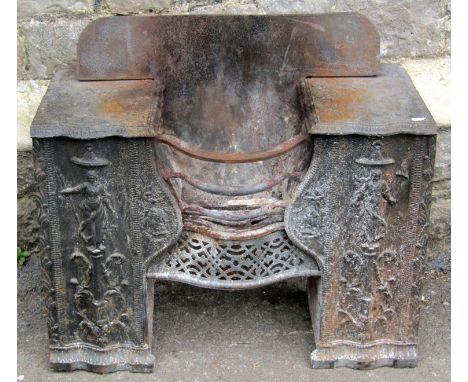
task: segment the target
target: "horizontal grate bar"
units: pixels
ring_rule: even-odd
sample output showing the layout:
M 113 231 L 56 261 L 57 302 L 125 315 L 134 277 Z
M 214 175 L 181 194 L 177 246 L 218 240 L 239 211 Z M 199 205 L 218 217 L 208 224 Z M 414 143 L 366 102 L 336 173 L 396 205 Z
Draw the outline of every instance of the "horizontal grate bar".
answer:
M 275 176 L 267 181 L 255 185 L 243 186 L 231 186 L 215 185 L 203 182 L 187 174 L 176 172 L 163 171 L 161 174 L 166 181 L 172 178 L 177 178 L 182 179 L 194 187 L 205 192 L 226 196 L 243 196 L 262 192 L 275 186 L 288 178 L 295 177 L 300 177 L 304 175 L 304 172 L 297 172 L 285 173 Z

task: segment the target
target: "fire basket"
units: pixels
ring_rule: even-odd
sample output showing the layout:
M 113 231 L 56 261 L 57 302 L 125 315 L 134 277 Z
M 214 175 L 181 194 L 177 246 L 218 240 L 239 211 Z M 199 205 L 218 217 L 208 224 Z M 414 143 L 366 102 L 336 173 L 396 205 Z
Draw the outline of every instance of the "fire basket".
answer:
M 56 370 L 84 369 L 101 373 L 122 370 L 148 372 L 153 370 L 152 339 L 153 285 L 159 280 L 176 281 L 207 288 L 224 289 L 255 288 L 293 277 L 308 277 L 309 303 L 316 345 L 311 356 L 312 368 L 403 366 L 417 365 L 417 333 L 422 276 L 426 245 L 436 133 L 434 121 L 404 70 L 398 64 L 379 64 L 379 36 L 367 18 L 353 12 L 302 16 L 136 16 L 101 18 L 90 23 L 79 38 L 76 67 L 57 70 L 32 125 L 36 174 L 40 189 L 43 254 L 41 262 L 46 297 L 50 366 Z

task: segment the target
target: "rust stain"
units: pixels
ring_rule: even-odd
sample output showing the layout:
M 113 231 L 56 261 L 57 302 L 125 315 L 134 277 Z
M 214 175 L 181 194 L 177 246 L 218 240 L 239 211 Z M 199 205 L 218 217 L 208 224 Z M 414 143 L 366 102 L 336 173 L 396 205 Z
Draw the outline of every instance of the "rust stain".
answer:
M 321 122 L 330 123 L 342 122 L 355 119 L 362 115 L 362 111 L 360 105 L 368 104 L 371 94 L 368 89 L 364 88 L 348 87 L 340 87 L 328 86 L 330 87 L 317 89 L 319 88 L 315 87 L 314 92 L 314 96 L 317 100 L 315 106 L 318 117 Z M 332 80 L 331 78 L 326 81 Z
M 155 139 L 159 142 L 166 144 L 192 157 L 202 160 L 221 163 L 246 163 L 270 159 L 282 155 L 295 148 L 299 145 L 305 142 L 310 142 L 311 139 L 309 134 L 298 134 L 276 146 L 268 150 L 246 153 L 237 153 L 219 152 L 195 149 L 186 142 L 174 136 L 166 134 L 158 134 Z
M 112 18 L 104 18 L 91 22 L 82 34 L 78 46 L 77 74 L 79 79 L 136 79 L 155 78 L 156 72 L 166 77 L 170 72 L 189 76 L 192 70 L 198 73 L 210 72 L 208 65 L 186 58 L 192 56 L 186 52 L 203 52 L 207 58 L 220 46 L 211 38 L 215 34 L 221 45 L 227 36 L 232 36 L 253 51 L 256 47 L 260 38 L 272 49 L 267 55 L 287 57 L 287 61 L 268 60 L 259 62 L 265 71 L 282 72 L 287 67 L 298 72 L 305 69 L 309 74 L 318 75 L 315 68 L 329 68 L 329 75 L 347 76 L 352 75 L 373 75 L 377 73 L 378 67 L 379 38 L 375 30 L 368 20 L 357 14 L 338 13 L 326 15 L 310 15 L 280 16 L 256 15 L 244 16 L 242 23 L 237 22 L 240 16 L 226 15 L 214 17 L 208 16 L 187 17 L 183 15 L 162 16 L 127 16 L 118 23 Z M 355 43 L 347 41 L 350 49 L 345 48 L 337 59 L 321 54 L 325 45 L 334 47 L 337 43 L 349 36 L 351 29 Z M 275 31 L 260 35 L 259 31 L 263 31 L 268 24 L 267 31 Z M 255 38 L 246 38 L 246 33 L 255 33 Z M 295 30 L 293 44 L 291 44 L 291 30 Z M 292 55 L 291 47 L 300 54 Z M 344 28 L 336 28 L 338 24 Z
M 125 115 L 126 112 L 128 112 L 126 105 L 124 105 L 122 101 L 117 99 L 106 99 L 102 104 L 100 108 L 100 114 L 106 115 L 107 116 L 118 117 L 120 118 Z
M 122 91 L 116 96 L 103 97 L 97 108 L 97 113 L 104 118 L 113 120 L 125 127 L 139 127 L 151 123 L 150 117 L 153 115 L 154 111 L 152 107 L 155 102 L 152 95 L 144 95 L 140 89 L 137 91 L 131 90 Z

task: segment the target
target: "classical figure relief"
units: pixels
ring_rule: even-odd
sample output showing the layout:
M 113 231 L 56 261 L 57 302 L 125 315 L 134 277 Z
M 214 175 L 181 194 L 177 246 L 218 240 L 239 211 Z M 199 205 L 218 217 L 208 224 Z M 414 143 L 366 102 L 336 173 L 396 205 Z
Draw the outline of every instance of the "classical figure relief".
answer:
M 87 146 L 87 151 L 82 158 L 72 157 L 71 161 L 79 166 L 87 168 L 96 168 L 86 170 L 86 181 L 78 185 L 62 189 L 60 193 L 65 195 L 74 194 L 78 194 L 83 197 L 78 207 L 81 213 L 81 217 L 76 213 L 76 209 L 73 203 L 75 215 L 79 221 L 78 233 L 87 245 L 87 250 L 94 255 L 100 255 L 105 248 L 104 239 L 106 229 L 112 222 L 109 215 L 113 218 L 117 215 L 112 205 L 111 196 L 107 190 L 105 184 L 99 178 L 97 168 L 106 166 L 110 163 L 105 159 L 97 158 L 93 152 L 91 146 Z
M 129 271 L 125 256 L 108 248 L 104 244 L 109 230 L 116 216 L 110 193 L 100 171 L 111 163 L 106 159 L 97 157 L 89 144 L 86 151 L 82 157 L 72 157 L 71 162 L 84 169 L 86 180 L 79 184 L 72 186 L 67 186 L 63 176 L 58 172 L 58 180 L 62 188 L 60 192 L 65 198 L 65 207 L 72 211 L 78 224 L 77 236 L 81 239 L 76 242 L 74 250 L 69 259 L 71 267 L 68 281 L 73 293 L 72 303 L 73 309 L 73 334 L 75 339 L 100 346 L 106 346 L 111 344 L 124 342 L 129 340 L 131 329 L 127 298 L 129 283 L 127 275 Z M 81 197 L 78 203 L 72 199 L 71 195 L 77 195 Z
M 351 206 L 359 212 L 355 216 L 356 225 L 359 227 L 359 234 L 361 241 L 361 246 L 371 252 L 381 247 L 379 241 L 386 236 L 387 228 L 387 224 L 383 215 L 382 200 L 392 206 L 397 202 L 388 184 L 384 177 L 383 171 L 378 167 L 394 164 L 393 158 L 383 158 L 381 152 L 382 144 L 380 140 L 376 140 L 372 144 L 375 150 L 372 153 L 370 158 L 360 158 L 355 161 L 365 166 L 372 166 L 368 177 L 356 177 L 356 189 L 351 200 Z
M 391 205 L 395 205 L 395 199 L 388 184 L 383 178 L 383 172 L 379 169 L 372 169 L 369 177 L 363 179 L 359 177 L 358 182 L 361 183 L 355 192 L 351 201 L 352 207 L 356 208 L 358 212 L 357 219 L 360 226 L 360 237 L 362 241 L 362 247 L 372 251 L 380 247 L 379 240 L 385 237 L 387 229 L 387 224 L 381 212 L 381 201 L 382 199 Z
M 351 238 L 350 245 L 357 250 L 347 250 L 343 253 L 339 274 L 341 297 L 338 309 L 340 320 L 338 326 L 338 334 L 344 338 L 362 341 L 369 340 L 371 335 L 375 330 L 384 335 L 389 324 L 395 315 L 394 300 L 394 285 L 396 281 L 396 269 L 399 257 L 397 253 L 390 249 L 381 249 L 382 241 L 387 235 L 386 207 L 395 205 L 396 199 L 391 186 L 385 178 L 384 167 L 395 164 L 394 158 L 384 158 L 381 152 L 382 142 L 377 139 L 372 142 L 373 148 L 368 157 L 361 157 L 354 161 L 359 164 L 366 176 L 355 176 L 354 192 L 350 201 L 351 208 L 355 211 L 351 218 L 351 224 L 356 230 L 357 235 Z

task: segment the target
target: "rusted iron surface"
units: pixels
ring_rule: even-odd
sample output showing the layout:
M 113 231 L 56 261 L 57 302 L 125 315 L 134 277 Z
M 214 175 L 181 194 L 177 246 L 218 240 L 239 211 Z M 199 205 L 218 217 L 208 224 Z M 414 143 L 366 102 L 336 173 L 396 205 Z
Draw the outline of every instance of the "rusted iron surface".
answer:
M 213 194 L 227 196 L 244 196 L 258 193 L 272 188 L 288 178 L 298 178 L 304 174 L 304 172 L 282 173 L 262 183 L 258 183 L 254 185 L 237 186 L 215 185 L 202 182 L 187 174 L 174 172 L 162 172 L 163 178 L 167 180 L 174 178 L 178 178 L 184 180 L 194 187 L 200 190 Z
M 171 135 L 165 134 L 158 134 L 155 139 L 159 142 L 167 144 L 176 149 L 194 158 L 211 162 L 228 163 L 243 163 L 259 161 L 270 159 L 274 157 L 279 156 L 294 148 L 301 143 L 310 141 L 310 134 L 299 134 L 276 146 L 268 150 L 259 152 L 245 153 L 240 152 L 226 153 L 215 152 L 203 150 L 199 150 L 192 148 L 190 144 L 179 139 Z
M 174 192 L 181 208 L 185 230 L 201 233 L 210 237 L 228 240 L 245 240 L 259 237 L 263 235 L 283 229 L 284 204 L 281 200 L 264 197 L 260 199 L 256 196 L 260 193 L 264 193 L 290 178 L 299 178 L 303 176 L 304 172 L 287 173 L 279 174 L 264 182 L 251 185 L 235 186 L 230 186 L 205 183 L 187 174 L 161 171 L 161 175 L 167 180 L 175 178 L 182 179 L 197 190 L 201 190 L 204 194 L 204 198 L 192 204 L 187 204 L 186 199 L 193 198 L 193 191 L 184 198 L 175 188 Z M 226 197 L 237 198 L 238 204 L 228 203 Z M 226 202 L 219 202 L 219 196 L 223 197 Z M 249 197 L 240 201 L 239 197 Z
M 42 263 L 50 342 L 50 362 L 55 370 L 85 369 L 100 372 L 123 370 L 148 372 L 154 365 L 150 352 L 153 300 L 150 279 L 178 281 L 209 288 L 236 289 L 256 287 L 297 276 L 308 277 L 309 302 L 317 348 L 310 357 L 314 368 L 345 366 L 361 369 L 385 366 L 414 366 L 417 358 L 416 346 L 423 263 L 426 247 L 436 126 L 404 71 L 396 65 L 379 66 L 379 38 L 370 22 L 356 13 L 309 16 L 171 16 L 106 18 L 93 21 L 81 36 L 78 51 L 77 79 L 68 70 L 57 72 L 33 122 L 34 151 L 39 188 L 40 218 L 45 250 Z
M 302 93 L 303 102 L 309 109 L 313 106 L 314 110 L 307 113 L 307 125 L 309 133 L 313 135 L 346 135 L 351 134 L 384 136 L 398 134 L 436 135 L 435 122 L 404 69 L 400 66 L 395 64 L 383 64 L 378 76 L 371 78 L 360 77 L 352 78 L 312 78 L 306 79 L 301 87 L 307 87 L 306 91 Z
M 214 238 L 221 238 L 225 240 L 245 240 L 258 237 L 269 232 L 274 232 L 285 228 L 283 223 L 285 206 L 284 200 L 265 199 L 253 199 L 241 200 L 237 199 L 237 203 L 227 203 L 220 205 L 207 205 L 203 206 L 196 204 L 187 204 L 183 201 L 179 199 L 179 205 L 181 209 L 184 223 L 184 228 L 190 231 L 202 233 Z M 209 199 L 204 202 L 209 204 Z
M 236 222 L 248 219 L 255 219 L 270 215 L 280 215 L 284 214 L 284 205 L 280 206 L 272 206 L 268 205 L 248 210 L 229 210 L 231 209 L 219 210 L 206 208 L 198 205 L 182 205 L 181 207 L 182 213 L 194 215 L 198 215 L 210 218 L 222 219 L 228 221 Z
M 423 266 L 427 243 L 428 215 L 431 196 L 431 183 L 434 161 L 435 136 L 411 135 L 400 134 L 389 137 L 346 136 L 319 136 L 314 139 L 314 157 L 307 175 L 296 191 L 285 213 L 285 229 L 292 241 L 302 249 L 313 255 L 328 277 L 309 281 L 310 307 L 317 347 L 310 356 L 314 368 L 327 368 L 346 366 L 366 369 L 384 366 L 415 367 L 417 360 L 416 342 Z
M 101 373 L 123 370 L 151 372 L 155 360 L 143 335 L 145 315 L 145 273 L 144 262 L 164 251 L 176 242 L 182 230 L 181 216 L 176 202 L 164 182 L 156 172 L 151 144 L 147 139 L 127 139 L 111 137 L 95 140 L 80 140 L 65 138 L 34 139 L 36 173 L 39 189 L 38 193 L 41 240 L 47 248 L 42 255 L 43 291 L 48 310 L 47 319 L 50 340 L 49 363 L 54 370 L 67 371 L 83 369 Z
M 140 17 L 136 16 L 103 18 L 93 21 L 82 33 L 78 46 L 77 77 L 83 80 L 161 78 L 168 82 L 173 80 L 190 83 L 209 82 L 215 79 L 220 69 L 230 67 L 245 79 L 249 77 L 264 76 L 279 78 L 293 76 L 297 78 L 308 76 L 364 76 L 375 75 L 378 71 L 379 53 L 379 37 L 373 25 L 362 15 L 350 13 L 335 13 L 318 15 L 246 16 L 215 16 L 193 15 Z
M 102 138 L 111 136 L 134 137 L 150 137 L 155 135 L 154 131 L 159 121 L 161 109 L 159 105 L 161 101 L 162 89 L 154 80 L 126 81 L 77 81 L 71 68 L 64 68 L 56 72 L 39 107 L 31 127 L 31 137 L 46 138 L 62 136 L 79 139 L 85 139 Z
M 185 219 L 183 224 L 186 231 L 202 234 L 210 238 L 226 240 L 248 240 L 260 238 L 271 233 L 284 230 L 284 222 L 276 222 L 267 221 L 268 224 L 259 228 L 254 228 L 250 227 L 246 228 L 232 227 L 220 227 L 220 225 L 211 224 L 205 219 Z

